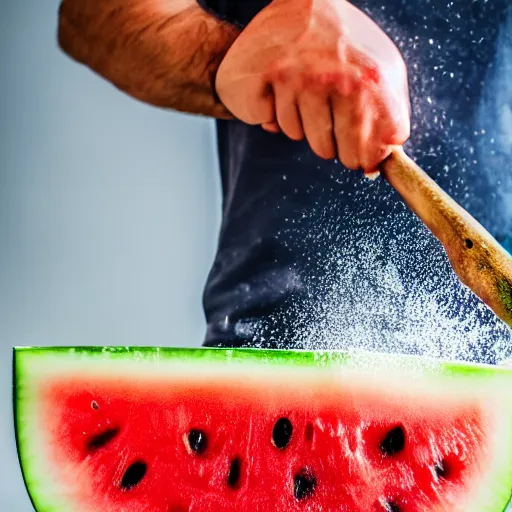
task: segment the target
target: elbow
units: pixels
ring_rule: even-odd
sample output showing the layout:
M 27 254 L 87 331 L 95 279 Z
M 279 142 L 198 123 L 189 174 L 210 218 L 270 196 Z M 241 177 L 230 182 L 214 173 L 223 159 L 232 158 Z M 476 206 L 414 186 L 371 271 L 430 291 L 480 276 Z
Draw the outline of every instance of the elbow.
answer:
M 67 55 L 77 61 L 84 62 L 85 58 L 85 45 L 83 44 L 84 38 L 79 29 L 80 25 L 76 21 L 77 2 L 72 0 L 62 0 L 59 8 L 58 15 L 57 42 L 60 49 Z
M 69 36 L 68 17 L 67 10 L 68 12 L 68 2 L 65 0 L 63 0 L 60 5 L 58 13 L 57 38 L 57 42 L 59 47 L 64 53 L 69 54 L 70 50 Z

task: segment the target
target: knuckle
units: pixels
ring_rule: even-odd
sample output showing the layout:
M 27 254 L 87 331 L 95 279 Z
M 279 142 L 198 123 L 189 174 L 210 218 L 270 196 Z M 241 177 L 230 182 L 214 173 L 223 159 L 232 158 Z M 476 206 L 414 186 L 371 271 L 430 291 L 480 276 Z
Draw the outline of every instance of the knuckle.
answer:
M 285 82 L 289 74 L 288 68 L 283 61 L 278 60 L 270 64 L 265 74 L 265 78 L 269 83 L 276 82 Z
M 303 73 L 302 77 L 302 81 L 305 88 L 308 88 L 315 92 L 320 93 L 330 91 L 335 88 L 343 79 L 343 78 L 340 72 L 336 70 L 330 70 L 328 71 L 314 71 Z
M 291 85 L 296 85 L 296 83 L 300 77 L 301 73 L 292 60 L 288 58 L 281 58 L 272 63 L 269 67 L 266 73 L 266 76 L 269 81 L 282 84 Z

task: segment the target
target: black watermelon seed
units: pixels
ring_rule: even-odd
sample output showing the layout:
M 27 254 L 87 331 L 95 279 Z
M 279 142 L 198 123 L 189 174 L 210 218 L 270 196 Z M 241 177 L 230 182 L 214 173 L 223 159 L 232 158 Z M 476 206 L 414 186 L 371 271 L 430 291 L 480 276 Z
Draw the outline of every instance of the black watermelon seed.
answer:
M 236 488 L 240 479 L 241 469 L 241 462 L 240 458 L 236 457 L 231 462 L 229 471 L 227 481 L 228 486 L 232 488 Z
M 386 456 L 391 456 L 398 453 L 404 449 L 405 445 L 405 434 L 404 430 L 402 426 L 397 426 L 388 432 L 383 440 L 379 446 L 381 453 Z
M 401 512 L 401 508 L 400 507 L 396 502 L 392 501 L 385 501 L 383 505 L 384 507 L 385 512 Z
M 278 449 L 282 449 L 286 448 L 290 441 L 292 435 L 293 429 L 292 425 L 289 419 L 285 418 L 280 418 L 275 424 L 273 429 L 272 436 L 272 440 L 274 444 Z
M 94 451 L 99 449 L 105 446 L 117 436 L 120 430 L 119 428 L 112 428 L 106 430 L 103 432 L 90 438 L 87 443 L 87 451 Z
M 91 403 L 91 408 L 94 410 L 99 410 L 99 406 L 97 402 L 94 399 Z
M 437 477 L 440 478 L 446 479 L 448 475 L 448 468 L 445 461 L 441 460 L 441 461 L 436 462 L 434 466 L 434 471 Z
M 123 476 L 121 483 L 121 489 L 126 491 L 131 489 L 140 483 L 146 474 L 147 470 L 147 466 L 144 462 L 140 461 L 136 461 L 130 465 Z
M 203 431 L 194 429 L 189 432 L 188 437 L 189 446 L 194 453 L 199 454 L 204 453 L 207 448 L 208 443 L 206 434 Z
M 312 473 L 307 469 L 302 469 L 294 478 L 294 495 L 297 500 L 301 500 L 309 497 L 313 495 L 315 491 L 317 483 L 316 479 Z
M 468 249 L 469 249 L 473 248 L 474 244 L 472 240 L 468 238 L 465 240 L 465 244 Z

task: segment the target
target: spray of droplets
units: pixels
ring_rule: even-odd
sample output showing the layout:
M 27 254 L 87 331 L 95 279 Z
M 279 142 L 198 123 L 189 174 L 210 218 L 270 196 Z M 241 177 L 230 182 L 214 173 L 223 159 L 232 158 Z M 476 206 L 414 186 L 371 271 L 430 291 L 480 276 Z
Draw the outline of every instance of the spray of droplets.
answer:
M 314 272 L 315 262 L 311 263 L 310 277 L 303 280 L 304 293 L 294 298 L 281 313 L 251 325 L 252 344 L 266 346 L 271 339 L 288 347 L 291 341 L 298 347 L 312 349 L 346 349 L 357 348 L 381 352 L 423 355 L 444 359 L 494 363 L 512 357 L 512 335 L 509 329 L 461 283 L 451 269 L 443 249 L 421 223 L 398 204 L 393 217 L 379 222 L 374 219 L 351 217 L 348 211 L 343 218 L 344 229 L 341 234 L 336 224 L 323 224 L 321 233 L 312 228 L 301 242 L 303 251 L 309 251 L 311 247 L 321 248 L 322 254 L 317 254 L 317 261 L 322 261 L 323 272 Z M 294 227 L 281 237 L 289 236 L 290 243 L 297 243 Z M 292 340 L 283 338 L 282 333 L 285 325 Z M 362 184 L 360 188 L 370 192 L 372 185 Z M 360 236 L 355 243 L 352 235 L 354 229 Z M 394 228 L 394 236 L 389 236 L 390 223 Z M 311 211 L 311 218 L 318 219 L 319 215 Z M 409 229 L 400 229 L 401 224 Z

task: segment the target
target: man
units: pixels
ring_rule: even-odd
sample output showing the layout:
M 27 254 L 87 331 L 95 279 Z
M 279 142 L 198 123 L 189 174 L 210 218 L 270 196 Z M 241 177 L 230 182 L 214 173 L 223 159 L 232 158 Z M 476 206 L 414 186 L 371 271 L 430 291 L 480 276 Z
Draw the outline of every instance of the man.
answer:
M 482 99 L 487 69 L 495 59 L 500 29 L 508 13 L 507 0 L 485 2 L 461 0 L 433 5 L 423 0 L 354 1 L 336 0 L 206 0 L 199 5 L 193 0 L 63 0 L 60 12 L 59 39 L 62 49 L 130 95 L 149 104 L 218 118 L 218 142 L 223 191 L 223 218 L 217 255 L 203 297 L 208 326 L 206 346 L 337 346 L 363 344 L 385 350 L 424 351 L 461 356 L 458 343 L 445 350 L 443 342 L 471 328 L 481 345 L 468 358 L 495 360 L 494 341 L 507 335 L 487 311 L 481 310 L 453 277 L 440 248 L 382 180 L 370 183 L 339 165 L 373 175 L 394 144 L 403 144 L 410 135 L 410 104 L 406 71 L 399 47 L 409 67 L 413 109 L 412 154 L 451 193 L 492 229 L 508 230 L 509 218 L 503 198 L 496 195 L 499 179 L 481 171 L 475 151 L 489 138 L 475 121 Z M 421 342 L 405 343 L 407 336 L 416 337 L 421 328 Z

